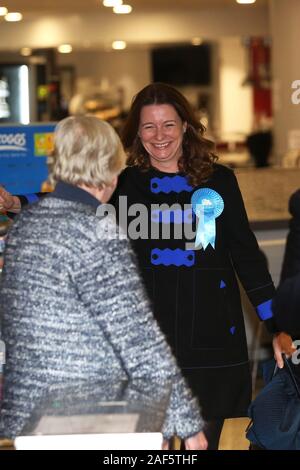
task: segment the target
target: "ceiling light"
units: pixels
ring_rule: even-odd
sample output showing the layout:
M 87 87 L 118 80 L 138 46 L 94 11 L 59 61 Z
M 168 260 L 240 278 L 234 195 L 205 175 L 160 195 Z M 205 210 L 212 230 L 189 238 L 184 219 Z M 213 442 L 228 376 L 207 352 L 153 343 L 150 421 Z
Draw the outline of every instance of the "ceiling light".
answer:
M 106 7 L 114 7 L 120 5 L 122 5 L 123 1 L 124 0 L 103 0 L 103 5 Z
M 0 16 L 3 16 L 7 15 L 8 11 L 9 10 L 5 7 L 0 7 Z
M 201 45 L 203 43 L 203 39 L 199 37 L 193 37 L 191 41 L 192 45 L 197 46 Z
M 237 0 L 235 1 L 239 4 L 252 4 L 256 2 L 256 0 Z
M 63 44 L 57 47 L 58 51 L 58 52 L 63 53 L 71 53 L 73 48 L 72 47 L 70 44 Z
M 127 45 L 125 41 L 117 40 L 115 41 L 113 41 L 112 46 L 113 49 L 117 50 L 121 50 L 125 49 Z
M 5 15 L 4 19 L 9 22 L 17 22 L 22 20 L 23 16 L 21 13 L 17 12 L 10 12 Z
M 23 56 L 30 56 L 32 53 L 32 49 L 28 47 L 23 47 L 22 49 L 21 47 L 20 54 Z
M 113 9 L 114 13 L 119 14 L 127 14 L 131 13 L 132 9 L 132 6 L 130 5 L 120 4 L 122 5 L 116 6 Z

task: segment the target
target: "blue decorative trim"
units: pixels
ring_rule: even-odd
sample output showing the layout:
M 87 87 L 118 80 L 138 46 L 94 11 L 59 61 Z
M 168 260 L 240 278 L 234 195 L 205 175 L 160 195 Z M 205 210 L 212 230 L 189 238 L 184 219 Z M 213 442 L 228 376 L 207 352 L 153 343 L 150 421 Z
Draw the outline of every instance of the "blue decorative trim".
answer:
M 39 197 L 35 194 L 25 194 L 23 195 L 27 200 L 29 204 L 31 204 L 38 201 L 39 199 Z
M 159 209 L 151 211 L 151 221 L 155 223 L 161 223 L 168 224 L 172 223 L 177 224 L 192 224 L 195 218 L 192 208 L 184 210 L 179 209 L 177 210 L 159 210 Z
M 220 289 L 222 289 L 226 287 L 226 285 L 224 281 L 222 280 L 221 279 L 220 285 Z
M 261 304 L 256 307 L 256 310 L 259 317 L 262 321 L 269 319 L 273 317 L 272 306 L 272 300 L 268 300 Z
M 195 264 L 195 252 L 191 250 L 187 250 L 175 249 L 176 250 L 167 249 L 161 250 L 156 248 L 151 251 L 151 263 L 156 266 L 161 265 L 168 266 L 172 265 L 179 266 L 185 266 L 190 267 Z
M 236 328 L 237 327 L 233 326 L 230 328 L 230 332 L 233 336 L 235 334 Z
M 156 177 L 151 179 L 150 184 L 151 192 L 156 194 L 161 193 L 165 193 L 169 194 L 171 192 L 180 193 L 184 191 L 191 192 L 194 188 L 188 184 L 187 178 L 182 176 L 177 175 L 173 177 L 166 177 L 160 178 Z

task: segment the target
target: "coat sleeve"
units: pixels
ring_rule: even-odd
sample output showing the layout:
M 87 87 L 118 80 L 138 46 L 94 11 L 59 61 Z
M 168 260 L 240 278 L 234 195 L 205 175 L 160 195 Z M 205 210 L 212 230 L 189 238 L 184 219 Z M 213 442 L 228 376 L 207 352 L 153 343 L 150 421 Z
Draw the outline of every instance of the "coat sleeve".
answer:
M 164 429 L 164 437 L 168 438 L 175 434 L 183 438 L 193 435 L 202 429 L 203 423 L 198 403 L 192 396 L 179 370 L 169 347 L 152 314 L 149 302 L 141 282 L 135 262 L 134 256 L 127 239 L 119 239 L 105 240 L 101 234 L 99 242 L 95 244 L 95 248 L 86 252 L 82 263 L 73 275 L 80 297 L 82 301 L 102 330 L 107 340 L 113 348 L 116 358 L 122 366 L 130 380 L 144 379 L 162 384 L 169 380 L 173 383 L 169 407 Z
M 281 274 L 281 282 L 290 277 L 294 276 L 300 272 L 300 190 L 298 190 L 294 193 L 293 193 L 289 201 L 289 210 L 292 217 L 290 224 L 290 228 L 287 240 Z
M 33 203 L 36 202 L 47 194 L 49 193 L 29 193 L 31 194 L 19 195 L 15 196 L 20 200 L 21 205 L 21 209 L 22 209 L 28 205 Z M 7 211 L 9 217 L 13 219 L 16 215 L 14 212 L 11 212 Z
M 273 317 L 272 306 L 272 301 L 275 291 L 274 285 L 272 279 L 268 270 L 266 257 L 259 247 L 256 239 L 250 227 L 244 204 L 237 180 L 232 170 L 226 169 L 227 186 L 224 195 L 227 240 L 233 265 L 238 276 L 244 288 L 260 319 L 265 321 L 266 325 L 270 332 L 278 331 Z
M 281 330 L 286 332 L 293 336 L 300 334 L 300 272 L 298 274 L 285 280 L 278 289 L 273 300 L 273 309 L 276 323 Z

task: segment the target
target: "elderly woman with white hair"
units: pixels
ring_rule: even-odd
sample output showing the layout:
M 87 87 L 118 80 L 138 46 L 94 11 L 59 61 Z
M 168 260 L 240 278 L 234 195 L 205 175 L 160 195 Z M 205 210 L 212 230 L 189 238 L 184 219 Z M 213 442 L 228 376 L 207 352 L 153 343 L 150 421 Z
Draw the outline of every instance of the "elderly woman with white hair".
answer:
M 108 201 L 117 183 L 118 176 L 125 164 L 125 155 L 119 138 L 110 125 L 93 117 L 79 116 L 66 118 L 58 124 L 55 133 L 55 147 L 51 165 L 51 175 L 57 182 L 54 192 L 25 209 L 16 217 L 7 241 L 4 270 L 0 288 L 2 335 L 7 351 L 4 381 L 4 398 L 1 410 L 0 435 L 12 438 L 17 437 L 28 422 L 33 411 L 50 389 L 69 383 L 144 379 L 162 384 L 171 379 L 173 383 L 169 406 L 163 432 L 166 440 L 175 434 L 184 439 L 188 449 L 206 449 L 207 443 L 202 431 L 203 423 L 197 402 L 192 396 L 184 381 L 167 344 L 152 315 L 151 309 L 138 274 L 133 254 L 127 239 L 114 236 L 116 229 L 114 222 L 97 218 L 96 211 L 99 205 Z

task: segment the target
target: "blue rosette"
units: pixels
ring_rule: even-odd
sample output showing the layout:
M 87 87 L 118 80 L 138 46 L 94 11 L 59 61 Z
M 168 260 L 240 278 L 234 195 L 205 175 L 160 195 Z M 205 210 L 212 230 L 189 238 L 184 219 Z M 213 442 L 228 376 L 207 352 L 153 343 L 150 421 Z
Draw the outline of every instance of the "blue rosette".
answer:
M 224 209 L 224 202 L 219 193 L 209 188 L 201 188 L 193 193 L 191 200 L 192 209 L 198 219 L 195 244 L 196 248 L 201 245 L 204 250 L 210 245 L 215 249 L 216 229 L 215 219 L 220 216 Z

